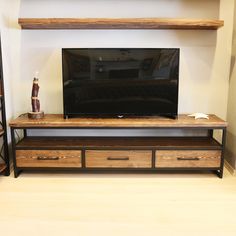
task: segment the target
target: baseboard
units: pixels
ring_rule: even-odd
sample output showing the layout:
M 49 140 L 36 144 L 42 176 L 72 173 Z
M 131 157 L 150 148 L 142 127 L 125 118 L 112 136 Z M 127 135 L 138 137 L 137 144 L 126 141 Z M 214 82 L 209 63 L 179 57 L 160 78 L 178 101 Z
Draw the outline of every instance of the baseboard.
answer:
M 224 163 L 225 161 L 225 168 L 231 173 L 229 174 L 236 175 L 236 169 L 234 169 L 225 159 Z

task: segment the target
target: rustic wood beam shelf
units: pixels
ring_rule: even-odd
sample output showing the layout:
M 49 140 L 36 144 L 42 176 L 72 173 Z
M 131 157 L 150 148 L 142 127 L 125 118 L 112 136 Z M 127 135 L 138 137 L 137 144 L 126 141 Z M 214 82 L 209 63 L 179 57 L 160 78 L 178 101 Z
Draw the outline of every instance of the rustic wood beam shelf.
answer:
M 216 30 L 224 25 L 224 21 L 219 20 L 203 19 L 186 19 L 164 18 L 19 18 L 18 22 L 21 26 L 22 29 L 165 29 L 200 30 Z

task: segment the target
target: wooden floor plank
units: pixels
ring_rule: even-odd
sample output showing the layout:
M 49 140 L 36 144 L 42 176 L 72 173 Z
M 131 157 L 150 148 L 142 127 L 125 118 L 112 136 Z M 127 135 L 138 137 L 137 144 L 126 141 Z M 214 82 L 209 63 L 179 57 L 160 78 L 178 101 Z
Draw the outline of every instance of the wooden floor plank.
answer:
M 0 222 L 1 234 L 9 236 L 21 235 L 32 236 L 53 235 L 88 236 L 95 235 L 112 236 L 129 235 L 148 236 L 158 235 L 165 236 L 186 236 L 193 235 L 210 236 L 217 235 L 236 236 L 236 230 L 236 178 L 225 171 L 224 178 L 220 179 L 213 174 L 196 172 L 183 172 L 156 174 L 81 174 L 63 172 L 55 174 L 35 173 L 23 173 L 16 180 L 13 176 L 0 178 Z

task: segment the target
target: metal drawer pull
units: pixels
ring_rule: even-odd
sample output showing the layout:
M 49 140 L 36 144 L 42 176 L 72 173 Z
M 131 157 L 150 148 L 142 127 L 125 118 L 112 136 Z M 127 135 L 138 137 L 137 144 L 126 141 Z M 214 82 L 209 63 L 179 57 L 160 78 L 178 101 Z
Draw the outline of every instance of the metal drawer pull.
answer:
M 108 157 L 107 160 L 125 160 L 123 161 L 128 160 L 129 160 L 129 157 Z
M 198 161 L 201 159 L 196 157 L 197 158 L 183 158 L 179 157 L 179 158 L 176 159 L 180 161 L 186 161 L 184 160 L 188 161 L 186 160 L 194 161 Z
M 38 155 L 37 160 L 59 160 L 59 157 L 49 157 L 39 156 Z

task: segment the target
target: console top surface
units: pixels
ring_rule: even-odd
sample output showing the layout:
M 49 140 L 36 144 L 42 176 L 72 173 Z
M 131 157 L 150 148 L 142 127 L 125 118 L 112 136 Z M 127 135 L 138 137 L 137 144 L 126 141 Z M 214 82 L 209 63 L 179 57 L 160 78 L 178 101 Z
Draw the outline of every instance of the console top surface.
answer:
M 9 125 L 13 128 L 202 128 L 222 128 L 227 127 L 227 122 L 223 120 L 215 115 L 211 114 L 209 115 L 209 119 L 195 119 L 185 114 L 178 115 L 176 119 L 167 118 L 163 117 L 135 117 L 113 118 L 90 118 L 86 117 L 80 118 L 74 118 L 64 119 L 63 114 L 45 114 L 44 118 L 38 119 L 29 119 L 27 114 L 23 114 L 17 118 L 10 121 Z

